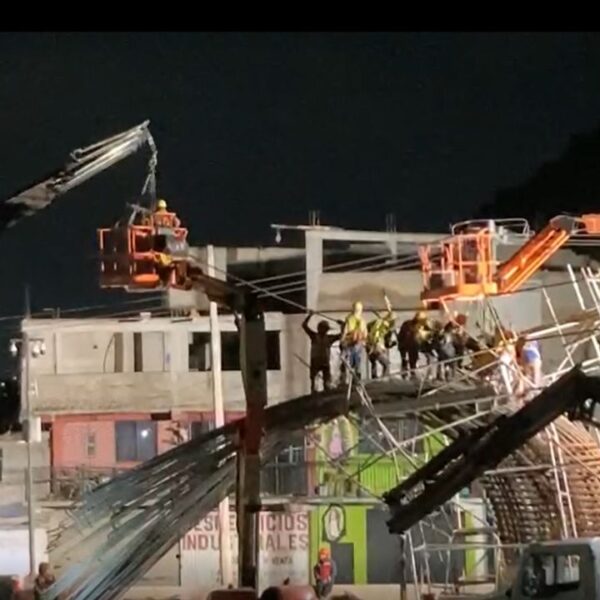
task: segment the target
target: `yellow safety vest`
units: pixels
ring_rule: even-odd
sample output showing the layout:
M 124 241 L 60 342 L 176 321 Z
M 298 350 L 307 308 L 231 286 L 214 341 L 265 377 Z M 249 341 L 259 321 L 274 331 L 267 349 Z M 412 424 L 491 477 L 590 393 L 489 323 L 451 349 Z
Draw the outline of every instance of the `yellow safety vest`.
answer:
M 169 266 L 172 262 L 172 258 L 168 255 L 164 253 L 155 253 L 155 258 L 160 265 L 163 266 Z
M 363 340 L 365 338 L 366 330 L 365 320 L 352 314 L 346 318 L 344 327 L 345 333 L 345 342 L 350 343 L 356 343 Z
M 371 325 L 369 329 L 368 336 L 368 343 L 370 347 L 375 347 L 382 343 L 386 335 L 390 330 L 394 319 L 378 318 Z

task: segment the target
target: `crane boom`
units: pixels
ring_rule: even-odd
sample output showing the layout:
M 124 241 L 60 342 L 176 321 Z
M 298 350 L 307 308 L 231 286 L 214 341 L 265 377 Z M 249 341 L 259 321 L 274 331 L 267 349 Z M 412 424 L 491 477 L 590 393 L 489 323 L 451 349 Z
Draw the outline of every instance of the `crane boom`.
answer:
M 150 149 L 151 154 L 148 164 L 148 173 L 141 193 L 154 197 L 156 193 L 157 148 L 149 129 L 149 120 L 128 130 L 83 148 L 76 149 L 69 155 L 69 159 L 63 168 L 44 180 L 18 193 L 0 205 L 0 232 L 12 227 L 24 218 L 34 215 L 50 205 L 58 197 L 135 153 L 146 143 Z
M 587 214 L 580 217 L 574 217 L 566 215 L 561 215 L 554 218 L 539 232 L 531 238 L 511 257 L 497 268 L 496 278 L 498 282 L 498 289 L 500 293 L 509 293 L 515 291 L 526 281 L 556 252 L 567 242 L 572 235 L 581 234 L 598 235 L 598 214 Z

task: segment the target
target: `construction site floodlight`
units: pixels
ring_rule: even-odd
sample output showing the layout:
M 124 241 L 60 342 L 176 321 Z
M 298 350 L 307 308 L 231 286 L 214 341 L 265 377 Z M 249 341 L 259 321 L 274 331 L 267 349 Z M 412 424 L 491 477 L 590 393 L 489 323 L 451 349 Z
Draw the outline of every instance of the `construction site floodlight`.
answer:
M 9 349 L 10 354 L 14 357 L 16 357 L 18 354 L 18 348 L 17 344 L 15 340 L 11 340 L 10 342 Z

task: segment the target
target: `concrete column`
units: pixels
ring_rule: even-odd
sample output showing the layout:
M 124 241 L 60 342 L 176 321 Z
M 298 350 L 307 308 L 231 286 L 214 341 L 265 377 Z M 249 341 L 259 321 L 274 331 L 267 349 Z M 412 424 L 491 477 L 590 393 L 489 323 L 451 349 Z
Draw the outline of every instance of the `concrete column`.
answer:
M 26 427 L 31 427 L 31 443 L 42 443 L 42 424 L 40 416 L 31 416 L 31 421 L 26 421 Z
M 211 301 L 209 305 L 210 314 L 211 350 L 211 364 L 213 399 L 213 406 L 215 418 L 214 424 L 216 429 L 221 427 L 225 424 L 221 362 L 221 337 L 217 302 Z M 225 497 L 218 506 L 218 513 L 221 584 L 226 587 L 233 583 L 230 531 L 230 513 L 229 498 Z M 215 250 L 213 246 L 207 246 L 208 275 L 215 278 Z
M 317 231 L 306 231 L 305 236 L 306 258 L 306 304 L 309 309 L 314 310 L 318 310 L 318 301 L 320 285 L 320 279 L 323 269 L 323 238 L 321 232 Z
M 389 236 L 387 243 L 390 253 L 394 259 L 395 258 L 396 258 L 398 251 L 397 253 L 398 244 L 396 238 L 397 237 L 393 234 Z

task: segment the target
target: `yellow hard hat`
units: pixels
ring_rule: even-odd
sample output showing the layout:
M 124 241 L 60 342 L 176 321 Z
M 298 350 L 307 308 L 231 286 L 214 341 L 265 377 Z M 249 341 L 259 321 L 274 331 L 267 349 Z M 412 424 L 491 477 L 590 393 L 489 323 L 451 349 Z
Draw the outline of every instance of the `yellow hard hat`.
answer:
M 422 311 L 418 311 L 415 316 L 415 319 L 419 321 L 421 321 L 427 319 L 427 315 L 426 312 Z
M 164 210 L 167 208 L 167 204 L 165 200 L 164 199 L 160 199 L 159 201 L 158 199 L 157 208 L 163 210 Z
M 363 309 L 363 305 L 362 302 L 358 301 L 355 301 L 352 306 L 352 307 L 354 311 L 361 310 Z

